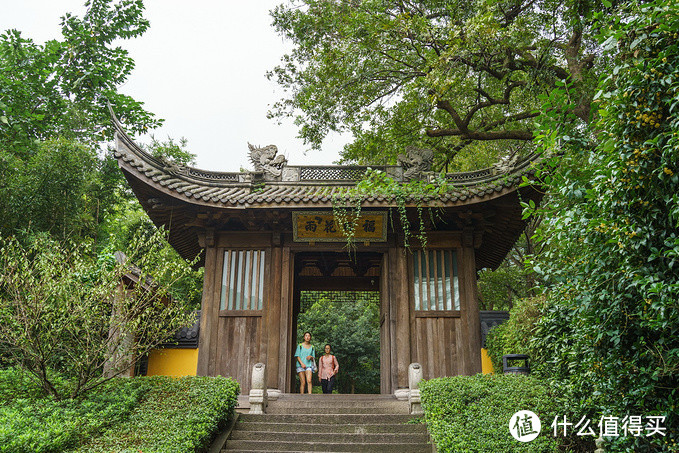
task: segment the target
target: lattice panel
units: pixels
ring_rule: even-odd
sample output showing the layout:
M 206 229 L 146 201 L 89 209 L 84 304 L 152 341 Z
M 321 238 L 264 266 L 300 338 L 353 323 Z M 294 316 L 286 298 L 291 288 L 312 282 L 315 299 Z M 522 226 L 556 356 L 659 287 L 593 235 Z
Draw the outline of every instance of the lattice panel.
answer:
M 380 302 L 380 295 L 379 291 L 300 291 L 300 312 L 304 312 L 316 302 L 322 300 L 326 300 L 331 302 L 350 303 L 355 303 L 359 300 L 367 300 L 374 304 L 379 306 Z M 297 333 L 300 335 L 303 333 L 299 332 Z
M 189 170 L 189 175 L 191 176 L 209 180 L 226 181 L 239 181 L 239 173 L 228 173 L 214 172 L 202 171 L 191 168 Z
M 300 180 L 359 180 L 364 176 L 368 167 L 300 167 Z
M 456 182 L 462 183 L 469 182 L 474 182 L 493 176 L 490 169 L 481 170 L 472 172 L 456 173 L 447 174 L 446 177 L 447 181 L 455 183 Z

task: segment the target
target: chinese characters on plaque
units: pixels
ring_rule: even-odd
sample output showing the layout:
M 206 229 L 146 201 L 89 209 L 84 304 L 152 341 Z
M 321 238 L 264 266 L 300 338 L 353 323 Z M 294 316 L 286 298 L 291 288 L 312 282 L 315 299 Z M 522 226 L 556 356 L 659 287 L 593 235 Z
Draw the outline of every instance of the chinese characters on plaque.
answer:
M 324 211 L 318 212 L 299 211 L 293 213 L 293 237 L 296 242 L 338 242 L 347 240 L 346 234 L 332 212 Z M 386 229 L 387 225 L 386 212 L 369 211 L 361 212 L 356 223 L 353 214 L 349 214 L 347 220 L 355 224 L 353 236 L 356 241 L 367 242 L 386 242 Z

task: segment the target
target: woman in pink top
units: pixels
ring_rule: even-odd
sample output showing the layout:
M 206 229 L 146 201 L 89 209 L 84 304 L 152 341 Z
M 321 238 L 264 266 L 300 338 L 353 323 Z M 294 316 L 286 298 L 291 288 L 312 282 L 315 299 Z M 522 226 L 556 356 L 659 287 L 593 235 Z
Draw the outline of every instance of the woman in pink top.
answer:
M 335 356 L 331 354 L 331 348 L 330 344 L 326 344 L 324 350 L 325 354 L 319 358 L 319 378 L 321 382 L 322 389 L 324 394 L 331 394 L 333 388 L 335 377 L 339 369 L 339 365 Z

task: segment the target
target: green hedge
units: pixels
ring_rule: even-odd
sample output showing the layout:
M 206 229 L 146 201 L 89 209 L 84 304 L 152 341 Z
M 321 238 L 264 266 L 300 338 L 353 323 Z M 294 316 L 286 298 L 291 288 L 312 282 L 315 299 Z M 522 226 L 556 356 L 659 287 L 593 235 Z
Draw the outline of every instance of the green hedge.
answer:
M 43 395 L 42 390 L 31 379 L 19 372 L 11 370 L 0 370 L 0 452 L 25 453 L 62 452 L 97 434 L 107 426 L 124 421 L 146 391 L 142 381 L 136 380 L 128 382 L 113 381 L 97 390 L 90 393 L 86 399 L 57 401 Z M 61 383 L 56 379 L 57 386 Z
M 553 437 L 550 425 L 559 411 L 548 394 L 548 390 L 542 382 L 530 376 L 500 375 L 478 375 L 431 379 L 420 384 L 422 403 L 429 432 L 439 452 L 548 452 L 557 451 L 558 439 Z M 513 438 L 509 430 L 509 422 L 513 414 L 520 410 L 529 410 L 537 414 L 543 424 L 541 433 L 533 442 L 523 443 Z
M 44 395 L 40 388 L 24 375 L 14 370 L 0 370 L 0 452 L 23 453 L 76 452 L 195 452 L 205 448 L 236 406 L 240 386 L 230 378 L 187 377 L 178 379 L 166 377 L 116 379 L 89 393 L 81 400 L 56 401 Z

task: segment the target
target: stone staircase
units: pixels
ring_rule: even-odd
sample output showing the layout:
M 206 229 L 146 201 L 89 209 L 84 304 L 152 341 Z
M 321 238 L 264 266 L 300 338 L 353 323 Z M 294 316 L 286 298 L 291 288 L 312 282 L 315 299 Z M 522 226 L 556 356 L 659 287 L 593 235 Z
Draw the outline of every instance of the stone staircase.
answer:
M 260 415 L 241 413 L 222 452 L 392 452 L 406 453 L 432 452 L 425 424 L 413 422 L 415 417 L 408 415 L 408 402 L 398 400 L 390 395 L 321 395 L 282 394 L 276 401 L 270 401 L 266 414 Z

